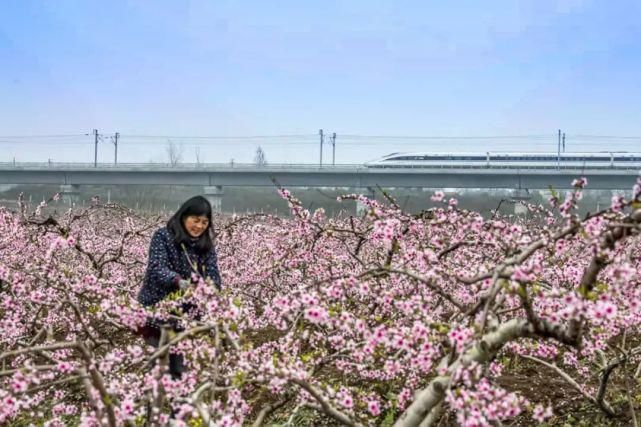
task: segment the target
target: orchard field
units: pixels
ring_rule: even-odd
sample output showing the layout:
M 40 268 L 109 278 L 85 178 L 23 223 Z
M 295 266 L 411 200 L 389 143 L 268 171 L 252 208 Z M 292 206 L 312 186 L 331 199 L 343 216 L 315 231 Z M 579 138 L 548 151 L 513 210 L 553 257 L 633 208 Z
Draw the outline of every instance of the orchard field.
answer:
M 381 204 L 353 194 L 342 197 L 369 205 L 367 215 L 327 218 L 322 210 L 308 212 L 286 189 L 280 192 L 290 205 L 291 216 L 252 215 L 215 218 L 216 242 L 223 282 L 222 292 L 194 275 L 195 286 L 147 311 L 135 301 L 142 281 L 150 236 L 167 218 L 143 216 L 119 205 L 98 204 L 49 217 L 45 203 L 32 212 L 21 201 L 16 211 L 0 208 L 0 426 L 99 426 L 186 425 L 190 426 L 333 425 L 364 426 L 637 425 L 641 400 L 641 178 L 626 199 L 616 195 L 607 209 L 581 216 L 576 213 L 586 181 L 580 178 L 566 195 L 553 193 L 547 206 L 530 206 L 528 217 L 483 216 L 457 207 L 457 202 L 437 191 L 431 198 L 442 206 L 415 214 L 404 213 L 392 198 Z M 135 331 L 151 316 L 183 322 L 184 332 L 163 331 L 160 348 L 147 347 Z M 189 370 L 176 381 L 165 372 L 169 352 L 184 353 Z M 180 312 L 187 300 L 197 307 L 196 319 Z

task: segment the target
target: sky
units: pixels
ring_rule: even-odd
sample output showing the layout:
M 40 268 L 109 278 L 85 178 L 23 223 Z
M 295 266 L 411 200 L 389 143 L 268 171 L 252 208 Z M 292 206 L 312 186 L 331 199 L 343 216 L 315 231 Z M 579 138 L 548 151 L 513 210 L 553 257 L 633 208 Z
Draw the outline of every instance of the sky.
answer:
M 565 131 L 567 151 L 641 150 L 641 20 L 641 4 L 638 0 L 428 1 L 325 0 L 321 1 L 182 1 L 4 0 L 0 3 L 0 161 L 94 162 L 93 128 L 99 130 L 98 162 L 114 162 L 112 135 L 119 131 L 119 162 L 166 162 L 169 142 L 180 148 L 184 162 L 252 162 L 258 145 L 262 147 L 270 163 L 319 163 L 319 128 L 329 135 L 336 131 L 336 163 L 360 163 L 392 152 L 431 151 L 557 151 L 557 128 Z M 332 149 L 326 138 L 323 163 L 331 162 Z

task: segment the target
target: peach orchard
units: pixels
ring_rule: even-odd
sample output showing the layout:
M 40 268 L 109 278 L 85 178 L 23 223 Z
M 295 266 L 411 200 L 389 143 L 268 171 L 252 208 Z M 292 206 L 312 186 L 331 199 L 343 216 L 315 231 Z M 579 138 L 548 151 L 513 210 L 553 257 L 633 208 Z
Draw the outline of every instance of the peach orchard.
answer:
M 390 197 L 384 204 L 354 194 L 341 197 L 368 205 L 365 216 L 327 218 L 322 210 L 308 212 L 286 189 L 280 192 L 291 208 L 291 216 L 248 215 L 216 218 L 215 231 L 223 288 L 221 292 L 194 274 L 195 285 L 147 310 L 135 301 L 144 272 L 150 235 L 165 219 L 145 217 L 118 205 L 100 205 L 66 211 L 55 199 L 46 202 L 64 213 L 48 216 L 45 202 L 32 213 L 21 200 L 16 211 L 0 208 L 0 425 L 72 425 L 92 426 L 145 425 L 258 426 L 274 422 L 292 423 L 300 414 L 314 412 L 330 423 L 352 426 L 378 425 L 431 426 L 446 416 L 464 426 L 487 426 L 525 416 L 532 423 L 554 420 L 555 406 L 541 389 L 539 399 L 528 399 L 496 381 L 514 367 L 505 360 L 521 358 L 565 382 L 607 418 L 630 411 L 636 424 L 633 398 L 626 404 L 611 403 L 611 379 L 615 372 L 626 372 L 630 382 L 636 384 L 641 316 L 641 202 L 641 178 L 634 186 L 631 197 L 615 196 L 607 209 L 580 217 L 575 213 L 587 180 L 578 178 L 565 196 L 552 192 L 549 207 L 530 206 L 527 218 L 483 216 L 460 208 L 438 191 L 431 198 L 441 206 L 416 214 L 404 213 Z M 185 329 L 177 333 L 163 329 L 159 348 L 147 346 L 135 331 L 150 317 L 180 321 Z M 166 371 L 168 353 L 184 353 L 188 369 L 181 379 L 173 381 Z M 197 307 L 196 319 L 179 310 L 187 300 Z

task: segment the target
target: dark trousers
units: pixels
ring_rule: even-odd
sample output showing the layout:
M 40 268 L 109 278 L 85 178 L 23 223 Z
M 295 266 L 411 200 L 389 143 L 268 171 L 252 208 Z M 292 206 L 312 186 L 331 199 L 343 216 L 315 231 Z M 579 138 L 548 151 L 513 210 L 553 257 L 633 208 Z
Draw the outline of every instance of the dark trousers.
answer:
M 182 377 L 182 373 L 185 371 L 184 358 L 182 354 L 169 353 L 169 372 L 173 380 L 179 379 Z M 161 332 L 160 328 L 148 321 L 141 332 L 147 344 L 151 345 L 157 349 L 159 346 Z

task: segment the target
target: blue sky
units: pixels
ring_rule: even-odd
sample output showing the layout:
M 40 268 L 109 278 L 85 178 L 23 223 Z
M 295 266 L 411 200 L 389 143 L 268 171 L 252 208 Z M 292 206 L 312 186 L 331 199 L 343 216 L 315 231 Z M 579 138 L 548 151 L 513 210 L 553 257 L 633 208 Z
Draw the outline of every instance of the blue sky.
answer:
M 262 145 L 270 162 L 314 162 L 318 160 L 317 129 L 337 133 L 337 162 L 358 162 L 394 151 L 433 150 L 479 151 L 494 150 L 556 150 L 556 129 L 561 128 L 568 134 L 568 148 L 575 151 L 602 149 L 641 150 L 641 21 L 641 2 L 632 0 L 610 1 L 573 0 L 555 1 L 242 1 L 59 1 L 3 0 L 0 6 L 0 161 L 16 160 L 93 161 L 93 145 L 88 134 L 95 127 L 106 135 L 121 132 L 120 161 L 164 161 L 168 136 L 183 147 L 185 161 L 194 161 L 197 146 L 202 160 L 210 162 L 251 161 L 258 144 Z M 535 135 L 539 138 L 471 140 L 426 140 L 349 137 L 345 135 L 412 135 L 435 136 Z M 185 139 L 180 136 L 284 135 L 302 135 L 283 139 Z M 640 139 L 590 139 L 579 135 L 640 135 Z M 111 161 L 113 148 L 105 140 L 100 147 L 100 161 Z M 13 136 L 76 135 L 72 137 L 33 139 Z M 152 135 L 160 138 L 140 138 L 133 135 Z

